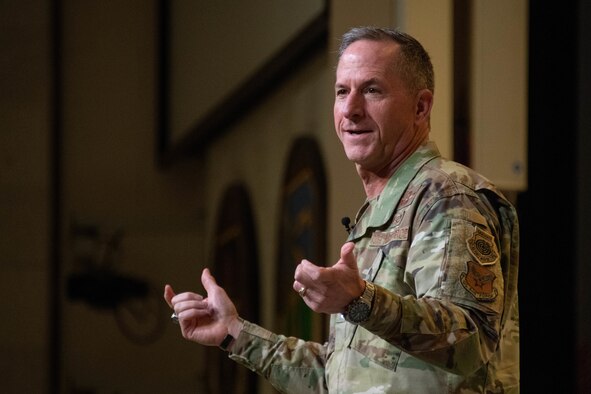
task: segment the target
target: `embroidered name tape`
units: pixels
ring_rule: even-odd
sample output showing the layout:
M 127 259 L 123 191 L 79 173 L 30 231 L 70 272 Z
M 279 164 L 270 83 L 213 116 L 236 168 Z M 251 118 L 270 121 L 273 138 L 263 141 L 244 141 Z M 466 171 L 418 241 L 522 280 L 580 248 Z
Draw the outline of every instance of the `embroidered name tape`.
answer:
M 389 242 L 406 240 L 408 239 L 409 227 L 405 225 L 405 227 L 396 228 L 390 231 L 386 232 L 373 232 L 370 243 L 373 246 L 379 246 L 388 244 Z

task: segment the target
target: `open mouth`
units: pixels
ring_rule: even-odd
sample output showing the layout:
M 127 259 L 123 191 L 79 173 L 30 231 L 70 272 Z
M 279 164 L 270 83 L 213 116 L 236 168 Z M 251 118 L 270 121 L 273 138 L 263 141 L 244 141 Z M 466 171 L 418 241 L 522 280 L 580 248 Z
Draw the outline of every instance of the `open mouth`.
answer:
M 370 132 L 370 130 L 346 130 L 346 133 L 354 135 L 358 135 L 363 134 Z

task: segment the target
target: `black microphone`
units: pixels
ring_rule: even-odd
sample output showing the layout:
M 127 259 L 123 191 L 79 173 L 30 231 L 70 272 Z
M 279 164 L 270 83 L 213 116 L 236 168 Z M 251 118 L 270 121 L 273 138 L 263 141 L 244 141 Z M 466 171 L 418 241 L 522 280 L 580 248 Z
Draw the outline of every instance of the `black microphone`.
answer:
M 344 226 L 348 234 L 349 232 L 350 234 L 351 228 L 350 226 L 351 220 L 349 217 L 343 217 L 341 220 L 341 222 Z

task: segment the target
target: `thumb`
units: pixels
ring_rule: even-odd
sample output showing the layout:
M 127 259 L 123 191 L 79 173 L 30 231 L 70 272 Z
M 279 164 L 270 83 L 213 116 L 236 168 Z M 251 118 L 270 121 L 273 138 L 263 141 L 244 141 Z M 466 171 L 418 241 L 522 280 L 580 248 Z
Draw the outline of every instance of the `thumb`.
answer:
M 352 242 L 347 242 L 342 246 L 340 254 L 340 258 L 339 263 L 344 264 L 349 268 L 357 270 L 358 269 L 356 259 L 354 252 L 355 244 Z
M 201 280 L 203 286 L 207 293 L 214 290 L 215 287 L 217 287 L 217 283 L 215 279 L 211 273 L 208 268 L 205 268 L 202 273 Z
M 164 298 L 170 308 L 173 308 L 172 301 L 172 299 L 175 295 L 175 293 L 171 286 L 168 284 L 165 285 L 164 294 Z

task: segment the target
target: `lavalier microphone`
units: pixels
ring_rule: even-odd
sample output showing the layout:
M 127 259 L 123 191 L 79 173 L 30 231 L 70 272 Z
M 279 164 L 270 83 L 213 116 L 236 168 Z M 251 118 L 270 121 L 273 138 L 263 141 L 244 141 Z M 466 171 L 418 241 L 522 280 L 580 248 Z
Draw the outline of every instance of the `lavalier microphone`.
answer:
M 341 222 L 344 226 L 348 234 L 349 232 L 350 234 L 351 228 L 350 226 L 351 220 L 349 217 L 346 216 L 341 219 Z

